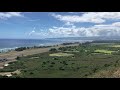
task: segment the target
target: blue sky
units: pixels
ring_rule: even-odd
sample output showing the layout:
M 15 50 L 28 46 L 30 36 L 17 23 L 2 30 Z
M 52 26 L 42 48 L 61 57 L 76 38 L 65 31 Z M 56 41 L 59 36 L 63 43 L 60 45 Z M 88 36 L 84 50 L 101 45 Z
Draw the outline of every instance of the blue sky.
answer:
M 0 38 L 21 38 L 30 39 L 28 38 L 36 39 L 47 38 L 66 37 L 82 37 L 101 36 L 120 36 L 120 12 L 0 12 Z

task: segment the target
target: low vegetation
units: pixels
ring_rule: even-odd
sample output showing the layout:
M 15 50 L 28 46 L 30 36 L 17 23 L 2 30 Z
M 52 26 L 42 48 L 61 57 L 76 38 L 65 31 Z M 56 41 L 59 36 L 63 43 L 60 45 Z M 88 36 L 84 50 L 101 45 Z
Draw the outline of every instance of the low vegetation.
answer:
M 106 43 L 105 41 L 104 44 L 100 44 L 102 43 L 101 41 L 97 43 L 98 42 L 93 42 L 98 44 L 89 43 L 89 42 L 82 44 L 77 45 L 79 46 L 71 46 L 61 47 L 57 49 L 55 48 L 50 49 L 50 51 L 44 53 L 26 56 L 17 58 L 19 60 L 8 64 L 10 65 L 6 67 L 5 68 L 0 70 L 0 72 L 6 72 L 11 71 L 20 70 L 21 73 L 17 75 L 13 75 L 12 77 L 14 78 L 18 77 L 19 78 L 58 78 L 71 78 L 69 77 L 76 78 L 92 78 L 99 77 L 97 78 L 108 77 L 120 77 L 119 73 L 120 71 L 120 52 L 118 51 L 120 48 L 118 47 L 110 47 L 110 42 Z M 114 41 L 114 45 L 119 45 L 118 41 L 116 44 Z M 111 45 L 113 45 L 112 43 Z

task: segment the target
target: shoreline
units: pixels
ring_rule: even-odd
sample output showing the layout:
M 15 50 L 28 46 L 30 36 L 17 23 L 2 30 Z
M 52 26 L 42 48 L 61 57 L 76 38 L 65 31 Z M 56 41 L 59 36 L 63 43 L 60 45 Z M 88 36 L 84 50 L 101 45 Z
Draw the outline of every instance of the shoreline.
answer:
M 61 47 L 72 46 L 77 46 L 81 43 L 79 42 L 70 42 L 72 43 L 68 42 L 70 43 L 64 43 L 55 45 L 47 46 L 33 47 L 31 47 L 31 48 L 20 51 L 17 51 L 13 50 L 8 52 L 2 53 L 0 53 L 0 58 L 6 58 L 7 60 L 8 61 L 0 62 L 0 69 L 3 69 L 5 64 L 9 64 L 7 63 L 17 61 L 16 59 L 18 55 L 20 57 L 25 56 L 37 54 L 47 52 L 52 48 L 56 48 L 56 49 Z
M 37 44 L 37 43 L 33 45 L 30 44 L 26 45 L 22 45 L 22 43 L 19 47 L 19 45 L 11 46 L 4 47 L 0 47 L 0 53 L 4 53 L 15 50 L 16 48 L 27 47 L 31 47 L 29 48 L 36 47 L 41 47 L 48 46 L 59 45 L 65 43 L 72 43 L 70 42 L 74 43 L 77 42 L 81 43 L 90 42 L 94 40 L 65 40 L 67 41 L 63 40 L 58 41 L 60 40 L 56 41 L 55 39 L 54 42 L 42 43 Z M 53 41 L 53 40 L 52 39 L 52 41 Z

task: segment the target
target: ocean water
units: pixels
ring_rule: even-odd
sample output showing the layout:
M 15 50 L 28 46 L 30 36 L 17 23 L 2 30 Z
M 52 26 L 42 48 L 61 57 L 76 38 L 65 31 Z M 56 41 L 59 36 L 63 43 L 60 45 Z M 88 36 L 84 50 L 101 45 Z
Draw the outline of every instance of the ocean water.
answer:
M 73 39 L 69 38 L 71 39 L 67 38 L 58 38 L 52 39 L 54 38 L 50 39 L 0 39 L 0 52 L 5 52 L 9 50 L 13 50 L 11 49 L 15 50 L 13 49 L 20 47 L 25 47 L 40 46 L 45 46 L 52 45 L 61 44 L 67 42 L 80 42 L 91 41 L 89 40 L 79 40 L 79 38 L 77 39 L 78 38 Z

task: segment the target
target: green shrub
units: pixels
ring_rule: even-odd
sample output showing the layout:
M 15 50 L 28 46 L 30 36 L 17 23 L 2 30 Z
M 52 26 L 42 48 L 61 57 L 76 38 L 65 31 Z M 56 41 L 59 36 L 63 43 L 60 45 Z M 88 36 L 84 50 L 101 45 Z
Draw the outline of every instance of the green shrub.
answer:
M 48 51 L 53 52 L 57 52 L 57 49 L 56 48 L 52 48 Z
M 50 63 L 53 64 L 55 64 L 55 62 Z
M 30 72 L 30 74 L 35 74 L 32 72 Z
M 19 47 L 21 48 L 16 48 L 15 51 L 22 51 L 28 49 L 25 47 Z
M 18 56 L 15 58 L 18 60 L 21 58 Z

